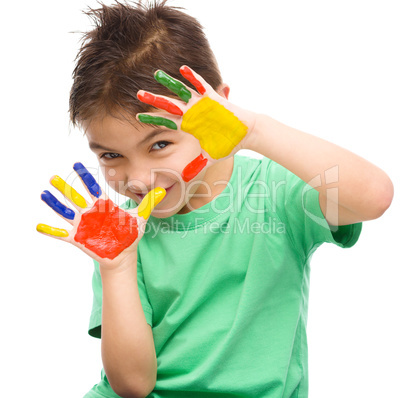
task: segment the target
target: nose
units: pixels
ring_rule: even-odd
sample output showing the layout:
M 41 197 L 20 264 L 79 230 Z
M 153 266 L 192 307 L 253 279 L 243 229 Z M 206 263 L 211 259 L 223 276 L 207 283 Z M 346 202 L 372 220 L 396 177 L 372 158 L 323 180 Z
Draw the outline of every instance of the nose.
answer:
M 155 173 L 152 172 L 151 168 L 144 164 L 140 165 L 136 164 L 131 166 L 127 173 L 127 189 L 135 193 L 146 193 L 155 187 L 155 177 L 156 179 Z

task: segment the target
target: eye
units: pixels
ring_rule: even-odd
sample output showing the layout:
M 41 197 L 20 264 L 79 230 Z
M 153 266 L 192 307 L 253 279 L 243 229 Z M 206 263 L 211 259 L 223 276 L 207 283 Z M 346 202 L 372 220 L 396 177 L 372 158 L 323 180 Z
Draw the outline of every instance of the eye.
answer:
M 120 157 L 121 157 L 121 155 L 117 153 L 105 153 L 101 155 L 100 158 L 109 159 L 114 159 Z
M 171 142 L 165 141 L 160 141 L 156 142 L 156 143 L 152 145 L 151 149 L 158 150 L 164 149 L 166 147 L 171 144 Z

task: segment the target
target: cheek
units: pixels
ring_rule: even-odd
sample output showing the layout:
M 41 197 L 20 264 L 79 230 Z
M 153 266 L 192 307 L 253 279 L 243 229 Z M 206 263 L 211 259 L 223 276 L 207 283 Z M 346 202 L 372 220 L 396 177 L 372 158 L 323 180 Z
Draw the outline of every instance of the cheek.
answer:
M 175 160 L 176 168 L 180 173 L 200 156 L 202 149 L 199 141 L 195 137 L 190 134 L 182 132 L 183 136 L 181 143 L 178 147 L 174 154 Z
M 176 181 L 183 181 L 187 182 L 191 179 L 183 179 L 183 171 L 189 168 L 192 169 L 196 168 L 196 167 L 199 162 L 194 162 L 195 159 L 199 158 L 201 151 L 201 147 L 186 147 L 178 148 L 167 157 L 158 162 L 156 169 L 158 173 L 156 174 L 162 174 L 167 177 Z
M 102 167 L 102 172 L 105 179 L 108 185 L 115 191 L 121 193 L 127 188 L 127 183 L 126 185 L 124 173 L 119 172 L 116 168 L 110 167 Z
M 203 181 L 204 175 L 205 177 L 206 170 L 202 170 L 199 174 L 188 183 L 186 183 L 186 196 L 188 201 L 194 194 L 198 193 L 201 188 L 201 190 L 208 189 L 203 187 L 207 184 Z

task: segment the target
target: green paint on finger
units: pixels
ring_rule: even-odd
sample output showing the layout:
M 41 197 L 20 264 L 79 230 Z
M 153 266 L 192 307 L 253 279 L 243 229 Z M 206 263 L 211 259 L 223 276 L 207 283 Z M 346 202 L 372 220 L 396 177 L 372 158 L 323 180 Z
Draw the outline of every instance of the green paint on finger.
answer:
M 177 95 L 184 101 L 187 103 L 191 98 L 192 97 L 191 92 L 187 89 L 185 85 L 179 81 L 171 77 L 161 70 L 158 70 L 155 74 L 155 78 L 158 82 L 166 87 L 171 91 Z
M 151 124 L 155 125 L 164 126 L 172 130 L 177 130 L 177 125 L 172 121 L 168 119 L 162 117 L 143 114 L 139 114 L 138 117 L 139 121 L 143 123 Z

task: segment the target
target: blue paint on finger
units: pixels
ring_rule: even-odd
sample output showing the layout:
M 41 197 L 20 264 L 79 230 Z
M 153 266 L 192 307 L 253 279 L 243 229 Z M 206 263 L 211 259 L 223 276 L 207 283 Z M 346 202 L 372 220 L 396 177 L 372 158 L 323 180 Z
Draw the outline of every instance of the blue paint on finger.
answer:
M 75 216 L 75 212 L 60 202 L 56 197 L 52 195 L 49 191 L 45 190 L 41 195 L 42 200 L 50 207 L 63 217 L 70 220 L 73 220 Z
M 98 198 L 101 196 L 102 192 L 100 187 L 93 176 L 87 170 L 82 163 L 78 162 L 73 165 L 74 170 L 78 173 L 82 180 L 85 184 L 92 195 Z

